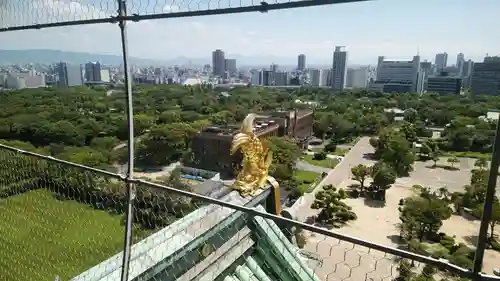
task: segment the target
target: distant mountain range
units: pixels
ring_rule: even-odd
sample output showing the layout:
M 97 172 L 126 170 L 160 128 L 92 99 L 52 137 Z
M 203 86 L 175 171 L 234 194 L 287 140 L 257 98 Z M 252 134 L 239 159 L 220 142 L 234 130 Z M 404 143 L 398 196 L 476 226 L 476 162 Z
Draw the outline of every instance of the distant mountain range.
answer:
M 18 64 L 33 63 L 50 64 L 63 61 L 72 64 L 80 64 L 91 61 L 98 61 L 103 64 L 114 65 L 119 65 L 123 63 L 122 57 L 117 55 L 108 55 L 66 51 L 37 49 L 35 50 L 0 50 L 0 64 Z M 154 65 L 165 64 L 168 62 L 155 60 L 130 57 L 131 64 L 148 65 Z
M 119 65 L 123 63 L 123 58 L 119 55 L 97 54 L 93 53 L 75 52 L 57 50 L 39 49 L 31 49 L 29 50 L 0 50 L 0 64 L 23 64 L 30 63 L 51 64 L 59 62 L 66 62 L 72 64 L 81 64 L 92 61 L 98 61 L 103 64 L 108 65 Z M 236 55 L 228 54 L 227 57 L 236 59 L 239 66 L 267 67 L 272 63 L 276 63 L 281 67 L 289 69 L 295 67 L 296 58 L 278 57 L 270 55 L 266 55 L 255 57 L 240 55 Z M 211 58 L 189 58 L 184 56 L 180 56 L 167 60 L 162 60 L 148 59 L 133 57 L 129 57 L 131 65 L 150 66 L 160 66 L 181 65 L 202 66 L 205 64 L 211 64 Z M 308 64 L 308 67 L 327 68 L 331 67 L 330 62 L 326 60 L 324 64 Z

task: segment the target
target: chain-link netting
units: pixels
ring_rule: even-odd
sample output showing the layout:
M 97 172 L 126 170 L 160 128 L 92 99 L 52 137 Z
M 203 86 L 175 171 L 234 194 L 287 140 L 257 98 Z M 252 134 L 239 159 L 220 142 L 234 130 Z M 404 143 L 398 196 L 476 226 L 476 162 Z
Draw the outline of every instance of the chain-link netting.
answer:
M 337 238 L 331 232 L 306 230 L 283 219 L 264 217 L 266 200 L 270 196 L 265 191 L 253 197 L 242 197 L 228 186 L 221 183 L 208 189 L 183 178 L 171 176 L 157 178 L 153 185 L 142 181 L 133 185 L 133 233 L 130 260 L 129 280 L 275 280 L 398 280 L 405 281 L 460 280 L 469 275 L 466 270 L 451 270 L 448 262 L 428 261 L 406 254 L 404 258 L 388 250 Z M 98 173 L 0 148 L 0 226 L 2 230 L 0 237 L 0 280 L 85 280 L 120 280 L 125 228 L 125 211 L 127 203 L 127 185 L 117 177 L 106 177 Z M 232 205 L 252 208 L 255 212 L 233 209 Z M 190 195 L 186 192 L 200 193 L 213 199 L 207 202 L 206 197 Z M 185 191 L 183 195 L 161 185 Z
M 104 272 L 111 266 L 121 267 L 121 255 L 116 256 L 114 264 L 99 264 L 123 250 L 123 242 L 125 221 L 123 214 L 126 200 L 123 183 L 94 173 L 0 148 L 0 281 L 25 280 L 67 280 L 98 264 L 95 269 L 96 274 Z
M 418 261 L 404 258 L 306 230 L 302 230 L 285 222 L 267 219 L 253 213 L 248 213 L 215 204 L 209 204 L 163 190 L 138 185 L 135 207 L 135 222 L 145 229 L 147 236 L 140 232 L 135 234 L 135 240 L 143 239 L 132 246 L 130 279 L 163 281 L 172 280 L 307 280 L 315 281 L 324 280 L 398 280 L 402 281 L 421 280 L 465 280 L 438 262 L 431 266 Z M 258 211 L 265 212 L 262 199 L 258 196 L 251 198 L 243 198 L 236 192 L 229 189 L 214 196 L 223 202 L 254 208 Z M 189 189 L 177 183 L 176 188 Z
M 103 22 L 112 22 L 118 15 L 118 0 L 34 0 L 30 1 L 8 0 L 0 0 L 0 29 L 27 27 L 33 28 L 37 25 L 47 26 L 53 24 L 64 23 L 68 25 Z M 125 1 L 128 16 L 133 16 L 134 20 L 147 19 L 153 15 L 165 15 L 190 16 L 198 14 L 203 15 L 226 13 L 258 11 L 263 12 L 273 9 L 281 9 L 340 3 L 356 2 L 365 0 L 343 0 L 319 1 L 285 0 L 259 1 L 253 0 L 200 0 L 196 1 L 186 0 L 129 0 Z M 219 11 L 214 13 L 209 11 Z
M 0 0 L 0 28 L 8 28 L 41 24 L 46 24 L 64 22 L 92 20 L 106 18 L 117 15 L 118 3 L 116 0 L 73 0 L 69 1 L 63 0 L 34 0 L 30 1 L 8 0 Z

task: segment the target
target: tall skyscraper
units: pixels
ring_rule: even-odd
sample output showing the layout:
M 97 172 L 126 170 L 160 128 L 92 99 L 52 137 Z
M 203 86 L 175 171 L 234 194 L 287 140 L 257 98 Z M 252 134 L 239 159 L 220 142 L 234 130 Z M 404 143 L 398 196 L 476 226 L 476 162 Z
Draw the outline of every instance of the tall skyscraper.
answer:
M 85 65 L 85 80 L 88 82 L 100 82 L 101 80 L 101 66 L 99 62 L 90 62 L 86 64 Z
M 463 69 L 465 61 L 465 58 L 463 53 L 459 53 L 457 56 L 456 67 L 457 67 L 459 76 L 462 76 L 463 74 Z
M 322 69 L 321 72 L 320 86 L 331 86 L 331 69 Z
M 448 55 L 445 51 L 444 53 L 440 53 L 436 54 L 435 61 L 436 69 L 436 73 L 440 73 L 441 72 L 445 69 L 447 65 Z
M 313 69 L 309 71 L 310 77 L 310 85 L 313 86 L 320 86 L 321 80 L 321 70 L 319 69 Z
M 74 86 L 83 85 L 83 77 L 82 72 L 81 65 L 69 65 L 66 63 L 62 62 L 57 64 L 56 69 L 57 73 L 59 77 L 58 84 L 61 87 L 69 87 Z
M 224 51 L 218 49 L 212 52 L 212 71 L 214 75 L 220 76 L 224 76 L 225 70 L 225 55 Z
M 306 56 L 304 54 L 300 54 L 298 57 L 298 59 L 297 70 L 301 71 L 305 70 L 306 66 Z
M 225 59 L 225 71 L 226 71 L 231 75 L 235 75 L 237 71 L 236 59 Z
M 462 75 L 464 77 L 470 77 L 472 74 L 474 63 L 473 61 L 469 59 L 470 60 L 465 61 L 462 70 L 463 70 Z
M 347 58 L 348 54 L 346 50 L 345 51 L 345 46 L 336 46 L 333 56 L 332 77 L 332 89 L 335 91 L 341 91 L 345 88 L 347 75 Z

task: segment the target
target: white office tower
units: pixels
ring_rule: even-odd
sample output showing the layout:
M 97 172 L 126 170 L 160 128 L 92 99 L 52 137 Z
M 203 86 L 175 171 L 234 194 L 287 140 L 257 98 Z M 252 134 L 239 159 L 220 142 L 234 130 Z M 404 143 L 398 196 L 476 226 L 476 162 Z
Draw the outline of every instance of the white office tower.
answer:
M 370 85 L 370 89 L 374 91 L 378 91 L 390 93 L 390 92 L 409 93 L 422 93 L 423 90 L 424 74 L 420 69 L 420 56 L 414 56 L 412 60 L 387 60 L 382 56 L 380 56 L 378 62 L 377 68 L 376 81 Z
M 359 68 L 349 68 L 347 71 L 347 82 L 346 84 L 348 88 L 366 88 L 368 83 L 368 68 L 366 67 L 363 67 Z
M 463 75 L 463 69 L 465 61 L 465 58 L 463 53 L 459 53 L 457 56 L 456 67 L 458 70 L 459 77 Z
M 347 72 L 347 51 L 345 50 L 345 46 L 336 46 L 333 56 L 332 77 L 332 89 L 335 91 L 341 91 L 345 88 L 346 84 Z
M 322 69 L 321 71 L 320 86 L 331 86 L 331 70 L 329 69 Z
M 111 82 L 111 77 L 110 70 L 108 69 L 101 69 L 100 72 L 101 82 L 105 82 L 107 83 Z
M 437 73 L 443 72 L 447 65 L 448 55 L 445 51 L 444 53 L 440 53 L 436 54 L 435 60 L 436 72 Z
M 309 75 L 310 73 L 310 85 L 313 86 L 320 86 L 321 84 L 321 70 L 319 69 L 311 69 Z

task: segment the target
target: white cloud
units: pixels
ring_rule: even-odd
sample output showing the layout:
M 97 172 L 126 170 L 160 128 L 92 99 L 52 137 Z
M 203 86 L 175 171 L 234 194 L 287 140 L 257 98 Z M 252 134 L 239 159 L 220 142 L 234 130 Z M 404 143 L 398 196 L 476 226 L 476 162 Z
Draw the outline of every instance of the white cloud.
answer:
M 165 6 L 164 4 L 162 11 L 166 13 L 175 12 L 177 12 L 181 11 L 180 6 L 173 4 L 166 4 Z

